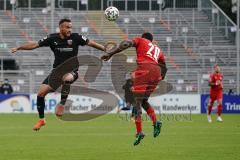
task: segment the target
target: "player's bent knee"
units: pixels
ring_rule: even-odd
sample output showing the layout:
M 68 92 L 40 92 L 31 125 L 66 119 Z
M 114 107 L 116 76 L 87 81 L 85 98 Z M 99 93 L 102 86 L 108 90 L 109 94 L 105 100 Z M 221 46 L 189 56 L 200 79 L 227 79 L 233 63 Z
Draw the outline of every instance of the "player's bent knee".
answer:
M 45 93 L 41 92 L 36 95 L 39 97 L 45 97 L 47 95 Z
M 44 97 L 49 93 L 53 91 L 54 90 L 50 87 L 49 86 L 47 87 L 43 86 L 45 87 L 40 87 L 39 92 L 38 90 L 37 96 L 42 97 Z
M 218 105 L 222 105 L 222 102 L 220 101 L 219 100 Z
M 74 77 L 72 74 L 68 73 L 69 74 L 64 75 L 62 79 L 63 82 L 68 81 L 73 81 Z
M 47 93 L 46 91 L 40 88 L 40 89 L 37 94 L 38 97 L 45 97 Z
M 149 106 L 150 106 L 147 99 L 143 99 L 142 104 L 142 106 L 144 110 L 148 110 Z
M 214 104 L 214 101 L 210 99 L 208 103 L 208 106 L 210 106 Z
M 140 107 L 138 107 L 134 106 L 132 110 L 132 114 L 135 118 L 141 116 L 142 112 Z

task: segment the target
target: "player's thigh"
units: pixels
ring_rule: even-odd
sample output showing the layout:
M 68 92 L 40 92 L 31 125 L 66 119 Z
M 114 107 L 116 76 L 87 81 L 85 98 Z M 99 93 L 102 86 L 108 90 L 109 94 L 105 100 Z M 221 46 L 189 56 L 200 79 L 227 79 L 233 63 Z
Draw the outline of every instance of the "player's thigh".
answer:
M 218 92 L 216 91 L 210 91 L 210 98 L 216 100 L 218 95 Z
M 51 88 L 55 91 L 56 90 L 61 86 L 62 82 L 62 81 L 59 77 L 53 76 L 52 75 L 52 74 L 54 70 L 44 79 L 44 82 L 43 80 L 42 84 L 50 86 L 50 88 Z
M 49 85 L 45 84 L 41 84 L 38 91 L 37 95 L 41 97 L 44 97 L 49 93 L 54 91 Z
M 155 88 L 155 84 L 152 84 L 152 82 L 155 82 L 157 78 L 158 79 L 160 74 L 160 70 L 159 69 L 157 73 L 154 65 L 150 64 L 142 64 L 137 67 L 137 68 L 132 74 L 133 85 L 132 90 L 135 93 L 139 93 L 143 94 L 149 91 L 146 90 L 150 89 Z
M 214 101 L 216 100 L 216 96 L 212 94 L 210 94 L 209 101 L 208 100 L 208 105 L 213 105 Z
M 222 99 L 217 99 L 217 101 L 218 105 L 222 105 Z
M 222 101 L 223 97 L 222 91 L 218 91 L 216 94 L 216 98 L 218 105 L 222 105 Z
M 156 90 L 158 85 L 161 80 L 160 81 L 161 76 L 159 75 L 160 76 L 155 76 L 154 79 L 153 79 L 150 81 L 148 81 L 147 90 L 146 89 L 146 94 L 150 95 L 151 94 Z
M 222 92 L 219 92 L 217 95 L 217 101 L 218 105 L 222 105 L 222 102 L 223 96 Z
M 146 72 L 148 71 L 144 70 L 140 70 L 139 68 L 132 73 L 133 87 L 132 85 L 131 89 L 134 94 L 142 94 L 146 91 L 148 82 L 146 76 Z
M 222 99 L 223 98 L 223 94 L 222 91 L 221 91 L 217 92 L 216 96 L 217 94 L 217 99 Z
M 149 73 L 147 79 L 147 89 L 146 93 L 150 95 L 153 91 L 154 92 L 158 85 L 161 80 L 161 75 L 160 71 L 159 66 L 158 66 L 151 64 L 150 63 L 149 69 Z

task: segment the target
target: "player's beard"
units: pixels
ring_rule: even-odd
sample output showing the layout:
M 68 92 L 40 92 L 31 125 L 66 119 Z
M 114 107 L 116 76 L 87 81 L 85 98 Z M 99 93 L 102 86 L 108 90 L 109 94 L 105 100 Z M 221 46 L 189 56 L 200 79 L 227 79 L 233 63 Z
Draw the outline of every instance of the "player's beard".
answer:
M 67 37 L 70 37 L 71 33 L 72 32 L 65 32 L 67 33 L 63 36 Z

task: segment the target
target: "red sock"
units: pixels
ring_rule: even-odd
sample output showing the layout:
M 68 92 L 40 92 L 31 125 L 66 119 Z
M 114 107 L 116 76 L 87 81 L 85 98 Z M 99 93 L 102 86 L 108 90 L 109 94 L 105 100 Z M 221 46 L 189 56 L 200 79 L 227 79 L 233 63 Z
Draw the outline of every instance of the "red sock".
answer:
M 136 118 L 135 116 L 135 122 L 137 133 L 137 134 L 141 132 L 142 132 L 142 123 L 141 116 L 137 116 Z
M 221 116 L 222 110 L 222 105 L 218 105 L 217 110 L 218 108 L 217 115 L 220 116 Z
M 155 124 L 157 120 L 156 115 L 154 111 L 153 107 L 149 106 L 146 112 L 147 112 L 148 115 L 151 119 L 153 123 L 154 124 Z
M 210 115 L 212 111 L 213 104 L 210 104 L 208 107 L 208 115 Z

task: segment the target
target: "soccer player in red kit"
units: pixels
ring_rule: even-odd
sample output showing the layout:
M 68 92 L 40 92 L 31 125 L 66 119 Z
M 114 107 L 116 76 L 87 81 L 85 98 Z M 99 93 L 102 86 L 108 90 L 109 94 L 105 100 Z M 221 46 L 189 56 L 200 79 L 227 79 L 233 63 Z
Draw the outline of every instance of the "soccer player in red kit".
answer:
M 135 103 L 133 109 L 134 116 L 137 133 L 136 134 L 136 138 L 133 145 L 138 145 L 145 135 L 142 131 L 141 106 L 146 112 L 151 119 L 153 123 L 154 130 L 153 131 L 153 136 L 156 137 L 160 134 L 162 122 L 158 121 L 154 110 L 152 106 L 148 103 L 148 99 L 157 86 L 159 82 L 163 79 L 166 73 L 166 66 L 164 57 L 161 50 L 157 45 L 152 43 L 153 39 L 153 35 L 150 33 L 143 33 L 141 37 L 137 37 L 132 40 L 125 40 L 120 43 L 119 46 L 107 52 L 108 53 L 104 55 L 100 58 L 105 61 L 109 60 L 113 55 L 122 51 L 130 47 L 135 47 L 137 55 L 137 67 L 132 74 L 132 78 L 133 82 L 132 91 L 134 93 Z
M 217 108 L 217 112 L 218 118 L 217 116 L 217 121 L 221 122 L 223 121 L 221 117 L 222 109 L 222 99 L 223 95 L 222 92 L 223 88 L 222 84 L 223 76 L 221 72 L 220 71 L 220 67 L 216 64 L 214 67 L 214 74 L 213 72 L 210 76 L 209 82 L 210 90 L 210 96 L 208 106 L 208 122 L 210 123 L 212 122 L 211 115 L 212 108 L 215 101 L 217 101 L 218 105 Z

